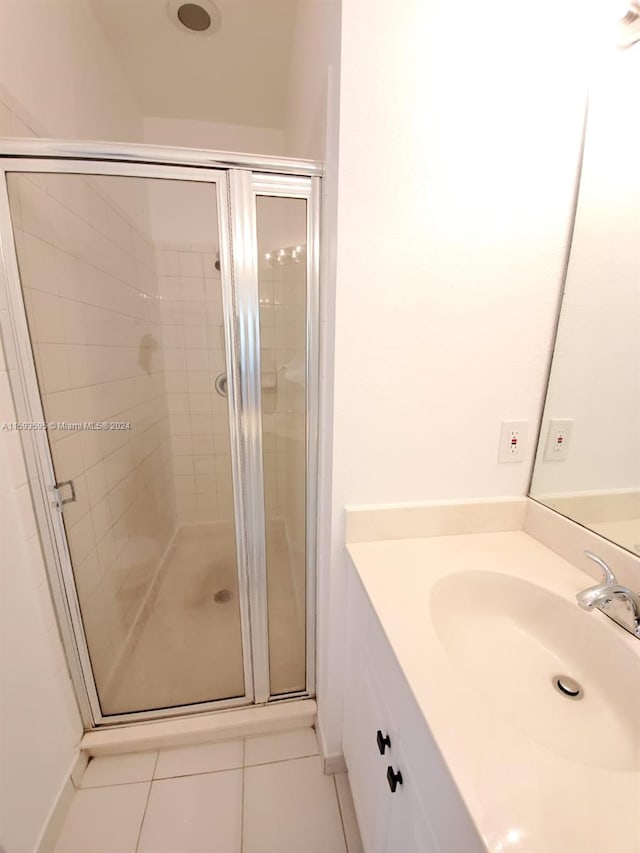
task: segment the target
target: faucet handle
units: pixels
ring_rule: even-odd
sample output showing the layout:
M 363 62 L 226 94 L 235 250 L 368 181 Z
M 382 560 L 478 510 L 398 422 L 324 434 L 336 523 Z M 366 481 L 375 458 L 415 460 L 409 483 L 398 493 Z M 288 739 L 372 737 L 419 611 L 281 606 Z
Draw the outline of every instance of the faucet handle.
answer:
M 585 556 L 599 565 L 603 573 L 603 584 L 608 586 L 618 584 L 617 580 L 613 572 L 605 561 L 589 550 L 584 551 Z

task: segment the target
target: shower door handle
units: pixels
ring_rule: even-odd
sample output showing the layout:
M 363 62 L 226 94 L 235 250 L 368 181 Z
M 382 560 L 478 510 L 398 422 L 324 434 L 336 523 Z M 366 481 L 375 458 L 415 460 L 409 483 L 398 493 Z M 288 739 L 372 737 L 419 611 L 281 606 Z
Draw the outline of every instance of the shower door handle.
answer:
M 71 479 L 66 481 L 62 481 L 55 483 L 52 489 L 54 496 L 54 502 L 58 510 L 61 511 L 64 505 L 72 502 L 77 502 L 76 493 L 73 481 Z M 68 486 L 70 490 L 70 496 L 66 498 L 62 498 L 61 493 L 61 489 L 66 486 Z

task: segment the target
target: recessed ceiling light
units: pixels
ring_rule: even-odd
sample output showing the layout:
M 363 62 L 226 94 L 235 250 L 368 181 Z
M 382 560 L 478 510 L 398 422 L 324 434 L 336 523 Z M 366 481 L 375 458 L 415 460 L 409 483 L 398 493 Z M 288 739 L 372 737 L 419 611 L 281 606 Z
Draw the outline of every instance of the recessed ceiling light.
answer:
M 211 25 L 211 19 L 206 9 L 194 3 L 185 3 L 179 7 L 177 13 L 179 21 L 188 29 L 200 32 L 208 29 Z
M 197 2 L 184 2 L 184 0 L 169 0 L 168 7 L 169 16 L 176 26 L 183 31 L 187 30 L 191 33 L 198 35 L 208 35 L 217 31 L 221 25 L 221 16 L 215 5 L 209 0 L 197 0 Z

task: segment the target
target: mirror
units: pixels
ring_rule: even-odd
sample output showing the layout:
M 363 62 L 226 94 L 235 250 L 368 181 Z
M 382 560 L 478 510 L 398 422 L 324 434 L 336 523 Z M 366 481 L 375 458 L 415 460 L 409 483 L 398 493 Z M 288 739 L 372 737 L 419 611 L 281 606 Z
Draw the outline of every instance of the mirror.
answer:
M 640 554 L 640 103 L 637 96 L 640 77 L 640 49 L 621 50 L 598 72 L 596 85 L 591 89 L 577 208 L 557 334 L 530 493 L 531 497 L 636 554 Z

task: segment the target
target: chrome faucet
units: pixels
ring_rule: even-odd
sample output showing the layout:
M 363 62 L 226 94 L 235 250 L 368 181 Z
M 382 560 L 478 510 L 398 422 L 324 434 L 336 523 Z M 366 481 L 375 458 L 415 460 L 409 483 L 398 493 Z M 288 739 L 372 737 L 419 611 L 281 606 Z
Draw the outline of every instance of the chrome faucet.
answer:
M 640 595 L 629 588 L 619 584 L 614 574 L 604 560 L 588 550 L 584 554 L 599 565 L 603 573 L 602 583 L 588 588 L 575 595 L 579 606 L 586 610 L 599 609 L 640 640 Z M 617 608 L 617 612 L 609 612 L 608 608 L 615 602 L 624 602 L 627 606 L 623 608 Z

